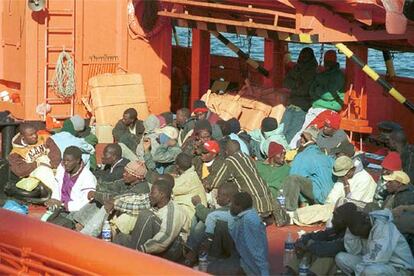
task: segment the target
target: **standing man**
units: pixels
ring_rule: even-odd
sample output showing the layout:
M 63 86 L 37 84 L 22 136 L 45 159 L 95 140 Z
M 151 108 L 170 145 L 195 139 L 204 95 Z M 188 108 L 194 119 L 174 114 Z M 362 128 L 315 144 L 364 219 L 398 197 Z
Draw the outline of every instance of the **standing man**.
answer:
M 137 111 L 133 108 L 129 108 L 124 111 L 122 119 L 118 121 L 114 128 L 112 132 L 115 142 L 125 144 L 131 151 L 135 152 L 138 144 L 141 140 L 143 134 L 145 130 L 144 128 L 143 121 L 139 120 Z

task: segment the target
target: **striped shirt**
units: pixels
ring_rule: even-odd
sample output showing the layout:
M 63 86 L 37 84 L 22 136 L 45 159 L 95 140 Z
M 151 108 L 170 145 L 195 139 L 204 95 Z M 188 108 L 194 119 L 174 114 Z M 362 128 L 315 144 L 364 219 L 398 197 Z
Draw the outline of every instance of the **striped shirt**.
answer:
M 226 158 L 226 159 L 220 169 L 216 172 L 211 172 L 211 174 L 216 174 L 212 178 L 211 188 L 216 188 L 227 181 L 234 181 L 240 190 L 248 193 L 252 196 L 254 208 L 263 216 L 268 215 L 275 209 L 275 204 L 270 190 L 263 179 L 259 175 L 254 162 L 246 155 L 240 152 L 238 152 Z

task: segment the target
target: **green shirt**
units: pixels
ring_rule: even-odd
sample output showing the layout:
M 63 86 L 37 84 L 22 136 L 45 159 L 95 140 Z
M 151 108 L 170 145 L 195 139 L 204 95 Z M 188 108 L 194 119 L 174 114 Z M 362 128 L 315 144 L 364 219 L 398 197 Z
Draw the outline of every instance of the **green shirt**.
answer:
M 282 166 L 274 166 L 267 164 L 262 161 L 257 161 L 256 164 L 259 174 L 265 181 L 269 187 L 271 191 L 273 196 L 276 198 L 279 194 L 279 190 L 281 189 L 283 181 L 289 174 L 290 167 L 286 164 Z

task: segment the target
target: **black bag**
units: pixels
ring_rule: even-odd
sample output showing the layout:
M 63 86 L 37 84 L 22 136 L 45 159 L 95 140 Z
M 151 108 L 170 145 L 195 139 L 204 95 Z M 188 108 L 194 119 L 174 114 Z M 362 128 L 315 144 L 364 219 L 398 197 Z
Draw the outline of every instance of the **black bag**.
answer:
M 75 223 L 71 220 L 66 217 L 62 208 L 58 208 L 53 212 L 52 216 L 51 214 L 47 220 L 47 222 L 49 222 L 66 228 L 73 229 L 71 230 L 75 229 Z

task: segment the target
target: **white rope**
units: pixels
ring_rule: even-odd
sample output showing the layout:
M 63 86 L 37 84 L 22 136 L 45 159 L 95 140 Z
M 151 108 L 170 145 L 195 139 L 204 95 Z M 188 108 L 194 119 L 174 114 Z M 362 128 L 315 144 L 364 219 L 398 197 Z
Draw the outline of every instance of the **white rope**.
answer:
M 59 56 L 57 60 L 55 71 L 55 76 L 53 80 L 53 88 L 58 96 L 65 98 L 71 98 L 75 93 L 75 78 L 74 63 L 72 58 L 69 54 L 64 51 L 62 51 Z

